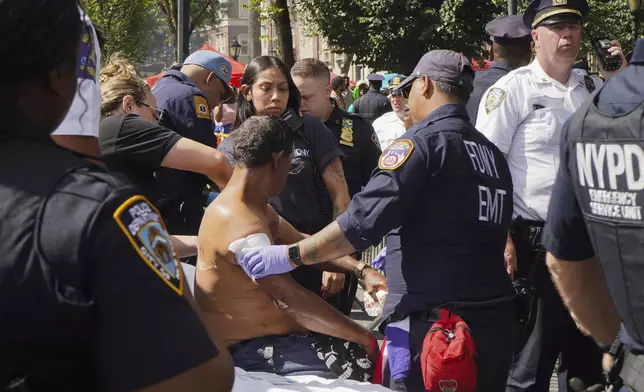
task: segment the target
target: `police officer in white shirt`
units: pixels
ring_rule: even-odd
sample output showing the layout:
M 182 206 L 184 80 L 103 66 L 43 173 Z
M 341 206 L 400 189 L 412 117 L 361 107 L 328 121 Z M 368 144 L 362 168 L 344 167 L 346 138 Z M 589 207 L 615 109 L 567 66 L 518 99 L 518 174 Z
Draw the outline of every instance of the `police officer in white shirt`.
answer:
M 52 134 L 52 138 L 58 145 L 91 157 L 101 157 L 98 139 L 100 116 L 101 94 L 99 77 L 100 73 L 101 53 L 97 34 L 89 18 L 84 11 L 80 10 L 84 30 L 80 50 L 78 68 L 78 86 L 76 95 L 65 118 L 58 128 Z
M 388 96 L 393 111 L 385 114 L 376 119 L 372 124 L 382 150 L 386 149 L 390 144 L 404 134 L 406 131 L 404 120 L 405 118 L 406 100 L 403 96 L 402 91 L 397 89 L 403 79 L 399 74 L 390 79 L 389 86 L 391 92 Z
M 536 289 L 536 295 L 529 290 L 523 297 L 522 330 L 516 344 L 516 357 L 508 382 L 508 391 L 548 391 L 551 376 L 556 360 L 560 357 L 559 376 L 559 392 L 568 391 L 568 379 L 579 378 L 586 385 L 593 385 L 602 381 L 601 352 L 593 341 L 579 332 L 556 291 L 545 264 L 545 252 L 541 244 L 541 235 L 559 162 L 560 134 L 563 124 L 602 81 L 588 76 L 585 71 L 571 69 L 579 52 L 582 40 L 581 21 L 588 12 L 586 0 L 533 0 L 524 14 L 524 23 L 533 30 L 531 34 L 535 45 L 536 59 L 529 65 L 515 70 L 500 79 L 489 89 L 480 104 L 475 126 L 506 155 L 514 183 L 514 219 L 506 246 L 506 265 L 517 286 Z M 620 49 L 616 46 L 610 50 L 627 64 Z

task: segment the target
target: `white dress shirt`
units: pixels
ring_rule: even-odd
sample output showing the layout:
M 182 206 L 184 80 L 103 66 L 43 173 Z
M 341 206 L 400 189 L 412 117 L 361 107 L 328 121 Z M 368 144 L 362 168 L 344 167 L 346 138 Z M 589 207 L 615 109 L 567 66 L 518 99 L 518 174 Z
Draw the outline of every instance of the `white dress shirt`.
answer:
M 539 64 L 538 60 L 534 60 L 531 64 L 515 70 L 498 80 L 487 92 L 480 104 L 475 126 L 506 155 L 513 181 L 514 191 L 514 202 L 513 217 L 520 215 L 525 219 L 545 221 L 552 189 L 559 164 L 561 132 L 563 125 L 590 95 L 593 83 L 599 89 L 602 80 L 588 77 L 585 71 L 573 69 L 566 86 L 548 76 Z
M 377 137 L 382 151 L 397 139 L 403 135 L 406 131 L 405 125 L 395 112 L 388 112 L 375 120 L 372 125 Z

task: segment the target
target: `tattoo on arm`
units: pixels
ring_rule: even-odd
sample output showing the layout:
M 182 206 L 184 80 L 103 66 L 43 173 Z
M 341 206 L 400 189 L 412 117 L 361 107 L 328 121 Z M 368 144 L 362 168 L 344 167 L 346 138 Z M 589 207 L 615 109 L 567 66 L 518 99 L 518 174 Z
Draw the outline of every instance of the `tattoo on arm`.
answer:
M 330 171 L 332 175 L 332 178 L 338 183 L 346 183 L 346 181 L 343 170 L 342 165 L 339 159 L 335 159 L 329 166 Z
M 333 186 L 334 189 L 336 189 L 336 193 L 340 193 L 340 195 L 333 195 L 333 219 L 335 219 L 343 212 L 347 209 L 349 201 L 346 197 L 342 197 L 343 189 L 348 189 L 343 169 L 342 164 L 339 158 L 335 158 L 328 166 L 329 178 L 334 184 L 340 186 L 340 190 L 338 192 L 337 187 Z M 327 185 L 328 189 L 332 187 Z
M 313 236 L 306 238 L 299 243 L 300 250 L 303 261 L 308 264 L 312 264 L 332 260 L 342 256 L 345 256 L 355 252 L 355 248 L 351 245 L 342 232 L 336 222 L 333 222 L 321 231 Z

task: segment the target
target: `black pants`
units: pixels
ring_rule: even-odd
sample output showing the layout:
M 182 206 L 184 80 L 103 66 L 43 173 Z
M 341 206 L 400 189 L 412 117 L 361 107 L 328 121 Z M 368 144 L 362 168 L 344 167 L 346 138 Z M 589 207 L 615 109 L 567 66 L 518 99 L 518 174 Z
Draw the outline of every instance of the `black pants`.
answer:
M 545 262 L 543 251 L 536 259 L 534 282 L 536 290 L 536 314 L 533 327 L 525 332 L 523 338 L 525 345 L 516 353 L 508 381 L 507 391 L 548 392 L 551 378 L 556 361 L 560 358 L 560 365 L 558 370 L 559 392 L 569 391 L 568 380 L 575 377 L 581 379 L 587 387 L 602 382 L 601 351 L 591 338 L 585 336 L 577 328 L 568 311 L 565 307 L 552 281 Z M 526 273 L 530 266 L 519 258 L 519 273 Z
M 515 339 L 516 323 L 515 306 L 511 303 L 488 308 L 460 310 L 453 311 L 461 316 L 469 326 L 476 346 L 476 362 L 478 370 L 477 379 L 477 392 L 501 392 L 505 390 L 507 378 L 513 355 L 513 347 Z M 411 315 L 410 320 L 410 352 L 412 360 L 411 375 L 406 379 L 393 382 L 389 389 L 404 392 L 425 392 L 420 359 L 424 339 L 431 326 L 436 320 L 422 320 L 416 315 Z

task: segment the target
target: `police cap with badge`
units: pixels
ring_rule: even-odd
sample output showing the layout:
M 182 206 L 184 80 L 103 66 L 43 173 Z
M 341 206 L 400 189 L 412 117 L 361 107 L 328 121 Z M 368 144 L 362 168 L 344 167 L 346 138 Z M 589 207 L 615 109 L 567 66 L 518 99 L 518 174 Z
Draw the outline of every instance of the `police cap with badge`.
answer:
M 487 33 L 492 37 L 493 42 L 502 45 L 526 43 L 531 42 L 531 30 L 527 28 L 523 21 L 523 17 L 519 15 L 506 15 L 494 19 L 486 24 L 485 29 Z
M 581 22 L 583 18 L 587 16 L 589 9 L 588 3 L 584 0 L 533 0 L 528 6 L 523 16 L 523 21 L 526 26 L 533 29 L 539 26 L 551 25 L 559 23 L 570 22 Z
M 384 80 L 384 76 L 380 74 L 378 74 L 372 73 L 367 76 L 367 80 L 371 82 L 381 82 Z

